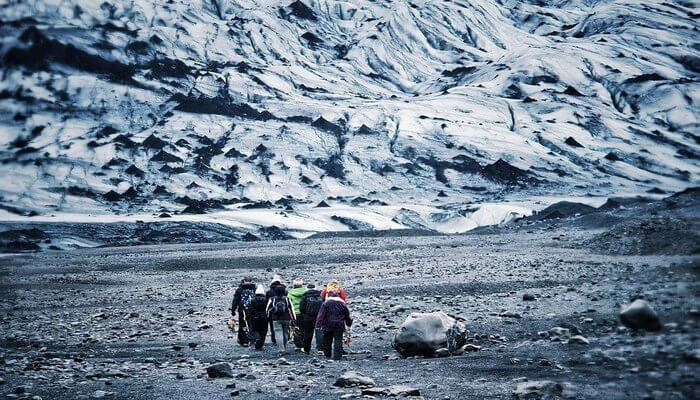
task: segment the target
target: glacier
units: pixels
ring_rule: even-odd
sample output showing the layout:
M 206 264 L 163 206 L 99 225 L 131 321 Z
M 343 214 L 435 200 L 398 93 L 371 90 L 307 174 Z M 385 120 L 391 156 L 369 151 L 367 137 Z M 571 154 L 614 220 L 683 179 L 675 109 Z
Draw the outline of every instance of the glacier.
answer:
M 8 2 L 0 6 L 2 76 L 0 80 L 0 221 L 90 221 L 157 220 L 165 213 L 174 221 L 210 221 L 248 230 L 274 225 L 299 238 L 321 231 L 416 228 L 453 233 L 520 218 L 562 199 L 578 198 L 601 205 L 608 196 L 658 196 L 698 185 L 699 159 L 698 110 L 700 65 L 697 4 L 689 1 L 586 0 L 380 1 L 139 0 L 110 2 L 41 0 Z

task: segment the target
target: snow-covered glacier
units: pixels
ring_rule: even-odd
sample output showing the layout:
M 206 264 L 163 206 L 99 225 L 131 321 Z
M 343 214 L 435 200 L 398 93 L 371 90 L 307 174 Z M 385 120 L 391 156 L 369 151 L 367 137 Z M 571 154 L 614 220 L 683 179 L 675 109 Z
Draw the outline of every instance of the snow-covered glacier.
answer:
M 299 236 L 325 230 L 413 228 L 457 232 L 516 218 L 565 196 L 593 204 L 610 195 L 658 195 L 698 185 L 700 142 L 698 115 L 700 59 L 698 4 L 692 1 L 532 0 L 429 1 L 241 0 L 141 0 L 101 2 L 92 0 L 10 0 L 0 7 L 2 74 L 0 78 L 0 220 L 69 220 L 97 222 L 130 219 L 210 220 L 248 229 L 273 225 Z

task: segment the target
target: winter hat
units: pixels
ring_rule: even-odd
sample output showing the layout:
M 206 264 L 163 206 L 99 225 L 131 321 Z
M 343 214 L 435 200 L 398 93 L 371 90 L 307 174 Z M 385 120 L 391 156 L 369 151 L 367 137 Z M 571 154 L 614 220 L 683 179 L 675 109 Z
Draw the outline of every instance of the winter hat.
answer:
M 335 292 L 339 292 L 341 287 L 338 281 L 336 280 L 332 280 L 326 287 L 326 289 L 328 293 Z
M 304 283 L 302 278 L 298 277 L 293 279 L 293 286 L 298 288 L 299 286 L 300 288 L 303 284 Z
M 266 293 L 265 289 L 262 284 L 258 284 L 256 288 L 255 293 L 256 295 L 259 294 L 265 295 Z
M 312 282 L 308 282 L 307 284 L 307 288 L 310 289 L 314 289 L 316 287 L 314 283 Z
M 270 283 L 275 283 L 275 282 L 279 283 L 283 283 L 283 279 L 281 275 L 277 274 L 276 273 L 273 277 L 272 282 Z

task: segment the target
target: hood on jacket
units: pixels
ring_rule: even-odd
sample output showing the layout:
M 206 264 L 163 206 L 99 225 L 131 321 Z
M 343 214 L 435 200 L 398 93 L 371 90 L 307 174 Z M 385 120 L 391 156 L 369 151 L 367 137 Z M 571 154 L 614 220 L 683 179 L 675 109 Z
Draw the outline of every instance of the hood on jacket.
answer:
M 300 299 L 308 290 L 307 288 L 303 287 L 296 287 L 298 288 L 293 288 L 288 290 L 288 294 L 290 298 L 294 299 L 296 298 Z
M 317 289 L 308 289 L 304 294 L 304 296 L 312 297 L 317 296 L 321 296 L 321 291 Z
M 262 284 L 258 284 L 255 290 L 255 294 L 258 295 L 265 295 L 266 293 L 265 289 Z

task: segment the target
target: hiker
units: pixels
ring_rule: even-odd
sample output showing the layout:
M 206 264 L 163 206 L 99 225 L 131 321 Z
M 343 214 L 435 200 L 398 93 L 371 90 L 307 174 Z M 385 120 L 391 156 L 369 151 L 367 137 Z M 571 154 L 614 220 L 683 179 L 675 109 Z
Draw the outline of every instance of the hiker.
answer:
M 288 292 L 288 296 L 292 304 L 294 311 L 297 316 L 300 315 L 300 304 L 302 297 L 308 289 L 302 284 L 304 283 L 302 278 L 295 278 L 292 283 L 292 288 Z M 303 338 L 300 327 L 296 326 L 298 327 L 294 327 L 293 341 L 296 348 L 301 350 L 303 343 Z
M 254 344 L 256 350 L 260 350 L 263 346 L 265 341 L 268 329 L 267 306 L 267 301 L 266 292 L 263 285 L 258 284 L 255 291 L 255 295 L 251 301 L 249 309 L 247 313 L 248 319 L 249 335 L 250 339 Z
M 323 348 L 323 336 L 322 331 L 316 329 L 316 320 L 320 309 L 324 301 L 319 290 L 316 289 L 314 283 L 309 283 L 305 292 L 300 301 L 298 317 L 299 328 L 301 332 L 303 352 L 310 353 L 312 340 L 316 332 L 316 349 L 321 352 Z
M 235 291 L 231 307 L 231 316 L 235 318 L 236 314 L 238 314 L 238 343 L 242 346 L 249 346 L 248 328 L 246 314 L 250 306 L 251 301 L 255 295 L 256 286 L 252 281 L 252 277 L 246 275 L 242 280 L 239 286 Z
M 290 324 L 294 322 L 296 318 L 292 304 L 287 295 L 286 288 L 282 285 L 276 285 L 273 289 L 272 295 L 268 301 L 267 310 L 268 319 L 273 326 L 273 332 L 281 354 L 286 353 L 287 343 L 289 339 L 289 332 Z
M 274 289 L 279 286 L 283 287 L 286 297 L 287 293 L 287 289 L 285 284 L 284 286 L 284 281 L 281 275 L 275 274 L 272 280 L 269 288 L 266 295 L 268 302 L 274 295 Z M 275 332 L 273 326 L 272 320 L 269 320 L 269 327 L 271 338 L 271 342 L 276 345 L 276 341 Z
M 321 296 L 325 299 L 327 295 L 327 293 L 331 291 L 335 291 L 339 293 L 339 297 L 345 302 L 347 303 L 347 295 L 345 291 L 340 284 L 340 283 L 337 279 L 333 279 L 329 284 L 327 284 L 321 292 Z
M 346 328 L 352 326 L 349 310 L 345 302 L 340 296 L 339 291 L 328 290 L 326 298 L 319 311 L 315 325 L 323 330 L 324 345 L 323 347 L 324 355 L 328 358 L 332 357 L 335 360 L 341 360 L 343 352 L 343 335 Z

